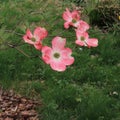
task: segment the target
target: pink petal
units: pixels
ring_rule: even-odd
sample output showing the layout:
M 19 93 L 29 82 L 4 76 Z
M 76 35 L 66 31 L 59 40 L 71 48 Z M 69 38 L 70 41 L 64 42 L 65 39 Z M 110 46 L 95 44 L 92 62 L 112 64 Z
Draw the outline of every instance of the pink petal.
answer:
M 72 18 L 76 20 L 76 21 L 80 20 L 80 16 L 78 12 L 79 11 L 74 10 L 72 13 Z
M 89 47 L 97 47 L 98 45 L 98 39 L 94 38 L 89 38 L 86 42 Z
M 84 46 L 84 41 L 76 40 L 75 42 L 77 45 Z
M 29 39 L 33 37 L 33 36 L 30 30 L 28 28 L 26 34 L 27 35 Z
M 41 50 L 42 46 L 42 43 L 38 42 L 40 43 L 35 43 L 34 46 L 37 50 Z
M 50 64 L 51 59 L 52 49 L 50 47 L 46 46 L 44 46 L 44 48 L 43 46 L 41 51 L 42 53 L 42 57 L 43 61 L 47 64 Z
M 78 29 L 82 31 L 80 32 L 85 32 L 86 31 L 90 28 L 89 24 L 82 20 L 80 20 L 79 23 Z
M 57 37 L 59 36 L 55 37 L 54 37 L 52 41 L 52 48 L 56 50 L 60 50 L 63 49 L 66 43 L 66 39 L 65 38 Z
M 23 39 L 25 42 L 33 45 L 34 43 L 35 42 L 31 41 L 31 39 L 33 36 L 30 30 L 28 28 L 26 32 L 26 33 L 23 37 Z
M 66 65 L 64 63 L 57 61 L 52 61 L 50 64 L 50 65 L 53 70 L 61 72 L 61 71 L 65 71 L 66 69 Z
M 66 10 L 63 14 L 62 16 L 65 21 L 72 21 L 72 15 L 68 8 L 66 8 Z
M 68 29 L 70 27 L 70 23 L 72 22 L 65 22 L 64 24 L 64 28 Z
M 61 57 L 62 55 L 62 60 L 61 60 L 65 65 L 69 65 L 73 64 L 74 60 L 74 58 L 70 55 L 72 54 L 72 50 L 69 48 L 65 48 L 62 52 Z
M 35 43 L 32 41 L 31 40 L 26 34 L 25 36 L 24 34 L 23 39 L 25 42 L 33 45 Z
M 34 31 L 34 37 L 38 40 L 36 41 L 40 41 L 44 39 L 48 34 L 47 30 L 45 28 L 37 27 Z

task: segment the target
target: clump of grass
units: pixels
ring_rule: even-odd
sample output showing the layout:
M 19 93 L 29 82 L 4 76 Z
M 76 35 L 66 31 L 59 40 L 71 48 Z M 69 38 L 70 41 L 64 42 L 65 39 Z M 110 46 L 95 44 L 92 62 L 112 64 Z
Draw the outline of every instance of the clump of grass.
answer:
M 119 20 L 119 16 L 120 12 L 119 1 L 117 0 L 106 0 L 102 1 L 99 1 L 95 8 L 89 13 L 90 20 L 90 24 L 95 25 L 96 25 L 101 28 L 104 29 L 109 29 L 109 27 L 113 27 L 113 23 L 114 25 L 117 24 L 118 26 Z M 116 30 L 117 32 L 117 29 Z

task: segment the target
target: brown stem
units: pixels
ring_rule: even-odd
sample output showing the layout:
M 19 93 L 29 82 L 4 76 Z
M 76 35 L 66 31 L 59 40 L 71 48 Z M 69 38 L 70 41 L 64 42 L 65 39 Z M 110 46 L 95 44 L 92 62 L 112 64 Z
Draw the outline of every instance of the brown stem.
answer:
M 14 48 L 21 53 L 27 57 L 30 58 L 30 56 L 23 51 L 17 47 L 13 45 L 8 43 L 7 45 L 12 48 Z

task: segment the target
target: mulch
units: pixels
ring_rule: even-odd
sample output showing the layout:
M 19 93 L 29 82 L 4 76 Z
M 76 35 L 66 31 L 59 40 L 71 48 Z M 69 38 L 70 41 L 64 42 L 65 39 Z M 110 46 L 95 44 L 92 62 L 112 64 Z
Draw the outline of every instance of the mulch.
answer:
M 13 91 L 13 90 L 6 91 L 1 88 L 0 89 L 0 120 L 40 120 L 39 117 L 38 112 L 37 114 L 36 108 L 41 106 L 42 104 L 35 100 L 32 100 L 28 98 L 22 96 L 18 94 L 15 94 Z

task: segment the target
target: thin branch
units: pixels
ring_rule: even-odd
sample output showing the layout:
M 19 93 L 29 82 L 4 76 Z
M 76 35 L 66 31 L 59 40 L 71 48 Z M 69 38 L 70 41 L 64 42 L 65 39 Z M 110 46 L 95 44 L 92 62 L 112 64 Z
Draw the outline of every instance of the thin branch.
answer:
M 17 47 L 13 45 L 8 43 L 7 45 L 12 48 L 14 48 L 21 53 L 27 57 L 30 58 L 30 56 L 23 51 Z
M 6 45 L 10 48 L 14 48 L 15 49 L 21 53 L 25 56 L 29 58 L 38 58 L 42 59 L 41 56 L 37 55 L 31 56 L 26 53 L 17 46 L 19 45 L 15 45 L 8 43 L 3 43 Z M 8 48 L 4 49 L 0 49 L 1 50 L 7 50 Z M 19 46 L 23 45 L 25 44 L 21 44 Z
M 0 49 L 0 50 L 7 50 L 14 47 L 13 46 L 15 47 L 19 47 L 25 45 L 25 43 L 17 44 L 16 46 L 15 44 L 13 45 L 13 44 L 10 44 L 8 45 L 8 43 L 5 42 L 5 43 L 0 44 L 0 45 L 8 46 L 7 48 L 2 48 L 2 49 Z M 10 46 L 12 46 L 11 48 Z M 11 45 L 9 46 L 9 45 Z M 9 47 L 9 48 L 8 48 Z
M 22 50 L 14 45 L 7 43 L 7 44 L 10 48 L 14 48 L 25 56 L 29 58 L 34 58 L 39 57 L 41 60 L 41 57 L 37 55 L 35 56 L 31 56 L 26 53 Z
M 9 32 L 10 33 L 14 32 L 16 35 L 23 36 L 23 34 L 10 30 L 5 30 L 5 32 Z

